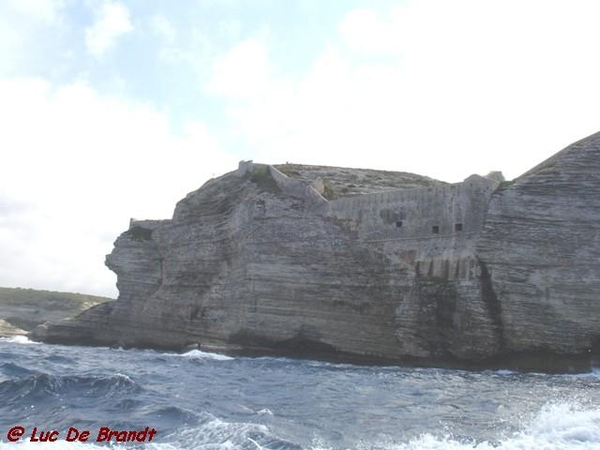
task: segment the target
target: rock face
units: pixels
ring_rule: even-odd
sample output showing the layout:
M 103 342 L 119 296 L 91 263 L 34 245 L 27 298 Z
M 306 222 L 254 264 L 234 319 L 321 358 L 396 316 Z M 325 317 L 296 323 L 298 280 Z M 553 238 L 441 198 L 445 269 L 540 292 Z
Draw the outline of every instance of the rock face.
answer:
M 582 368 L 599 352 L 600 330 L 600 133 L 569 147 L 512 183 L 502 182 L 501 174 L 471 177 L 453 186 L 411 174 L 291 165 L 271 166 L 242 162 L 238 170 L 212 180 L 179 202 L 170 221 L 132 221 L 129 229 L 118 238 L 106 264 L 118 275 L 119 301 L 94 307 L 76 318 L 36 330 L 32 337 L 52 342 L 179 349 L 191 346 L 228 352 L 303 356 L 371 362 L 388 362 L 479 367 L 495 366 L 552 369 Z M 379 191 L 365 185 L 371 179 Z
M 498 321 L 501 328 L 501 349 L 506 352 L 521 353 L 527 358 L 543 355 L 588 355 L 597 357 L 600 350 L 600 132 L 570 146 L 522 176 L 509 186 L 499 189 L 492 198 L 484 228 L 476 250 L 484 268 L 492 280 L 491 293 L 498 306 Z
M 4 319 L 0 319 L 0 337 L 10 337 L 22 335 L 26 335 L 28 333 L 24 330 L 16 327 L 11 324 Z
M 79 294 L 28 289 L 0 287 L 0 337 L 8 337 L 18 335 L 24 335 L 39 325 L 47 321 L 57 321 L 74 316 L 96 304 L 113 300 L 108 298 Z

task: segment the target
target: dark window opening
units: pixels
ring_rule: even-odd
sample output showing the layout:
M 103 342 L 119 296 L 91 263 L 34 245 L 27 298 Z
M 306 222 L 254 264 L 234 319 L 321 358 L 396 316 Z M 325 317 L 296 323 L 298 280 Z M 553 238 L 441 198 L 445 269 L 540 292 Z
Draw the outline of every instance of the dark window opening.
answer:
M 460 232 L 463 231 L 463 224 L 461 223 L 456 223 L 455 226 L 455 230 L 456 232 Z
M 447 281 L 449 278 L 449 273 L 450 269 L 449 260 L 444 260 L 443 267 L 443 279 L 444 277 Z
M 396 221 L 395 223 L 397 228 L 401 228 L 403 226 L 403 222 L 401 221 Z
M 435 234 L 439 234 L 440 230 L 438 225 L 436 225 L 432 227 L 432 233 Z

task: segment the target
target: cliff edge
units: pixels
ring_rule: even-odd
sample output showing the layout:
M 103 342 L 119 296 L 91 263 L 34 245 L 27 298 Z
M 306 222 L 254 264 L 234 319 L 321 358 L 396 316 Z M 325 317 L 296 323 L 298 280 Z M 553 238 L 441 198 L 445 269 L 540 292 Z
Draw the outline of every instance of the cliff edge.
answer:
M 55 322 L 78 314 L 97 304 L 114 300 L 108 298 L 81 294 L 28 289 L 0 287 L 0 337 L 9 337 L 17 335 L 24 335 L 44 322 Z
M 208 350 L 247 354 L 273 354 L 356 361 L 468 367 L 510 367 L 549 370 L 585 370 L 600 351 L 600 268 L 597 264 L 600 254 L 600 133 L 572 145 L 512 183 L 502 182 L 497 173 L 487 177 L 474 175 L 454 185 L 407 173 L 292 165 L 272 166 L 243 161 L 237 170 L 210 181 L 178 202 L 172 220 L 131 222 L 130 228 L 118 238 L 106 265 L 118 275 L 119 301 L 94 307 L 76 318 L 36 329 L 33 338 L 59 343 L 130 346 L 179 350 L 193 346 Z

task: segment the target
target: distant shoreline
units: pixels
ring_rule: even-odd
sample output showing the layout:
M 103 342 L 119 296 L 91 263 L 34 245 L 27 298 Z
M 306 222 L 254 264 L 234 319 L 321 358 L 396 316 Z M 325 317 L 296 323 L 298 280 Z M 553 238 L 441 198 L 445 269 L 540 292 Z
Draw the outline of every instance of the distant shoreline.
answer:
M 0 287 L 0 337 L 10 337 L 18 335 L 26 335 L 36 327 L 46 322 L 60 320 L 74 316 L 91 307 L 101 303 L 115 300 L 109 298 L 84 294 L 31 289 L 27 288 L 12 288 Z

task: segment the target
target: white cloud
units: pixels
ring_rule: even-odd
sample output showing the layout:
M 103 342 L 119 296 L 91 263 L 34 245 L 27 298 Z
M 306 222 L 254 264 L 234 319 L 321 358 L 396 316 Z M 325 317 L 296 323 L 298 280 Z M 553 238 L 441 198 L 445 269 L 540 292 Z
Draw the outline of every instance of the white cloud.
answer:
M 219 130 L 227 130 L 226 140 L 250 147 L 254 161 L 329 164 L 406 170 L 457 182 L 471 173 L 500 169 L 512 178 L 566 145 L 598 129 L 600 60 L 595 57 L 600 39 L 600 3 L 594 0 L 558 1 L 413 0 L 386 12 L 367 9 L 349 11 L 309 67 L 302 67 L 303 75 L 285 72 L 274 58 L 286 44 L 271 49 L 270 33 L 258 33 L 247 39 L 247 29 L 260 25 L 248 20 L 230 25 L 215 19 L 216 28 L 195 21 L 192 29 L 173 15 L 152 18 L 151 29 L 160 36 L 159 57 L 168 62 L 182 63 L 201 76 L 212 69 L 203 91 L 214 96 L 192 113 L 210 113 Z M 184 133 L 174 136 L 168 121 L 191 113 L 172 102 L 173 118 L 151 106 L 117 97 L 104 97 L 84 82 L 54 88 L 42 79 L 0 80 L 0 148 L 3 170 L 0 179 L 0 285 L 16 285 L 114 294 L 114 277 L 103 265 L 104 254 L 110 252 L 114 238 L 127 227 L 129 217 L 169 217 L 176 201 L 210 177 L 235 168 L 236 159 L 220 150 L 219 141 L 203 123 L 176 124 Z M 72 13 L 63 15 L 62 2 L 8 0 L 0 5 L 0 73 L 13 73 L 37 58 L 30 45 L 51 28 L 68 35 L 79 26 Z M 126 4 L 113 1 L 96 2 L 95 22 L 85 33 L 87 49 L 95 58 L 103 58 L 133 26 Z M 240 42 L 223 55 L 217 51 L 239 35 Z M 225 106 L 229 122 L 218 123 L 220 107 Z M 126 68 L 114 68 L 111 76 L 127 78 Z M 141 17 L 154 17 L 134 2 Z M 73 68 L 75 73 L 88 70 L 87 63 Z M 173 86 L 183 84 L 185 77 L 172 79 Z M 183 98 L 193 86 L 175 92 Z M 64 30 L 56 25 L 71 19 Z M 75 47 L 66 49 L 78 59 Z
M 242 42 L 213 67 L 212 92 L 227 98 L 232 125 L 253 145 L 259 159 L 269 162 L 287 161 L 372 167 L 411 171 L 456 182 L 473 173 L 501 170 L 512 179 L 573 141 L 597 131 L 599 120 L 596 106 L 600 100 L 597 82 L 600 77 L 600 60 L 594 57 L 600 32 L 594 21 L 600 14 L 600 4 L 592 1 L 569 2 L 508 0 L 501 2 L 418 0 L 390 10 L 387 15 L 364 10 L 352 11 L 340 22 L 340 44 L 329 43 L 304 79 L 294 80 L 274 75 L 277 65 L 267 58 L 269 42 L 265 39 Z
M 90 27 L 85 29 L 85 42 L 88 50 L 94 57 L 99 59 L 109 50 L 115 46 L 118 39 L 125 34 L 132 31 L 133 27 L 130 21 L 128 9 L 123 5 L 117 2 L 105 1 L 96 12 L 96 22 Z
M 23 44 L 23 37 L 14 26 L 10 22 L 10 20 L 5 17 L 0 16 L 0 53 L 2 56 L 0 59 L 0 74 L 4 74 L 9 73 L 16 67 L 21 56 L 20 51 Z
M 375 12 L 365 9 L 359 9 L 349 12 L 343 19 L 339 27 L 339 31 L 347 45 L 354 50 L 366 53 L 376 54 L 383 53 L 399 53 L 405 44 L 404 39 L 405 33 L 403 17 L 401 14 L 390 14 L 389 17 L 380 17 Z
M 127 228 L 129 218 L 169 218 L 177 201 L 187 193 L 196 189 L 214 173 L 218 175 L 236 168 L 237 160 L 225 153 L 203 123 L 187 123 L 183 135 L 174 135 L 170 130 L 166 114 L 145 105 L 113 97 L 103 97 L 86 84 L 78 83 L 54 89 L 45 80 L 0 80 L 0 122 L 4 131 L 0 135 L 3 166 L 0 188 L 0 285 L 47 288 L 115 295 L 114 275 L 103 266 L 104 255 L 111 251 L 114 239 Z
M 175 27 L 172 24 L 165 16 L 158 14 L 152 17 L 150 24 L 154 32 L 167 41 L 167 43 L 171 44 L 175 41 L 177 34 Z
M 59 0 L 7 0 L 0 3 L 0 76 L 12 75 L 24 72 L 30 73 L 32 67 L 38 64 L 43 51 L 40 52 L 40 39 L 45 39 L 45 33 L 59 34 L 64 24 L 63 10 L 66 6 L 65 1 Z
M 207 86 L 209 92 L 220 94 L 232 99 L 242 99 L 257 98 L 265 93 L 270 81 L 268 56 L 264 44 L 259 40 L 255 38 L 243 41 L 214 63 L 213 72 Z
M 29 17 L 48 23 L 55 23 L 58 19 L 61 11 L 65 6 L 65 0 L 7 0 L 7 5 L 13 10 L 26 15 Z

